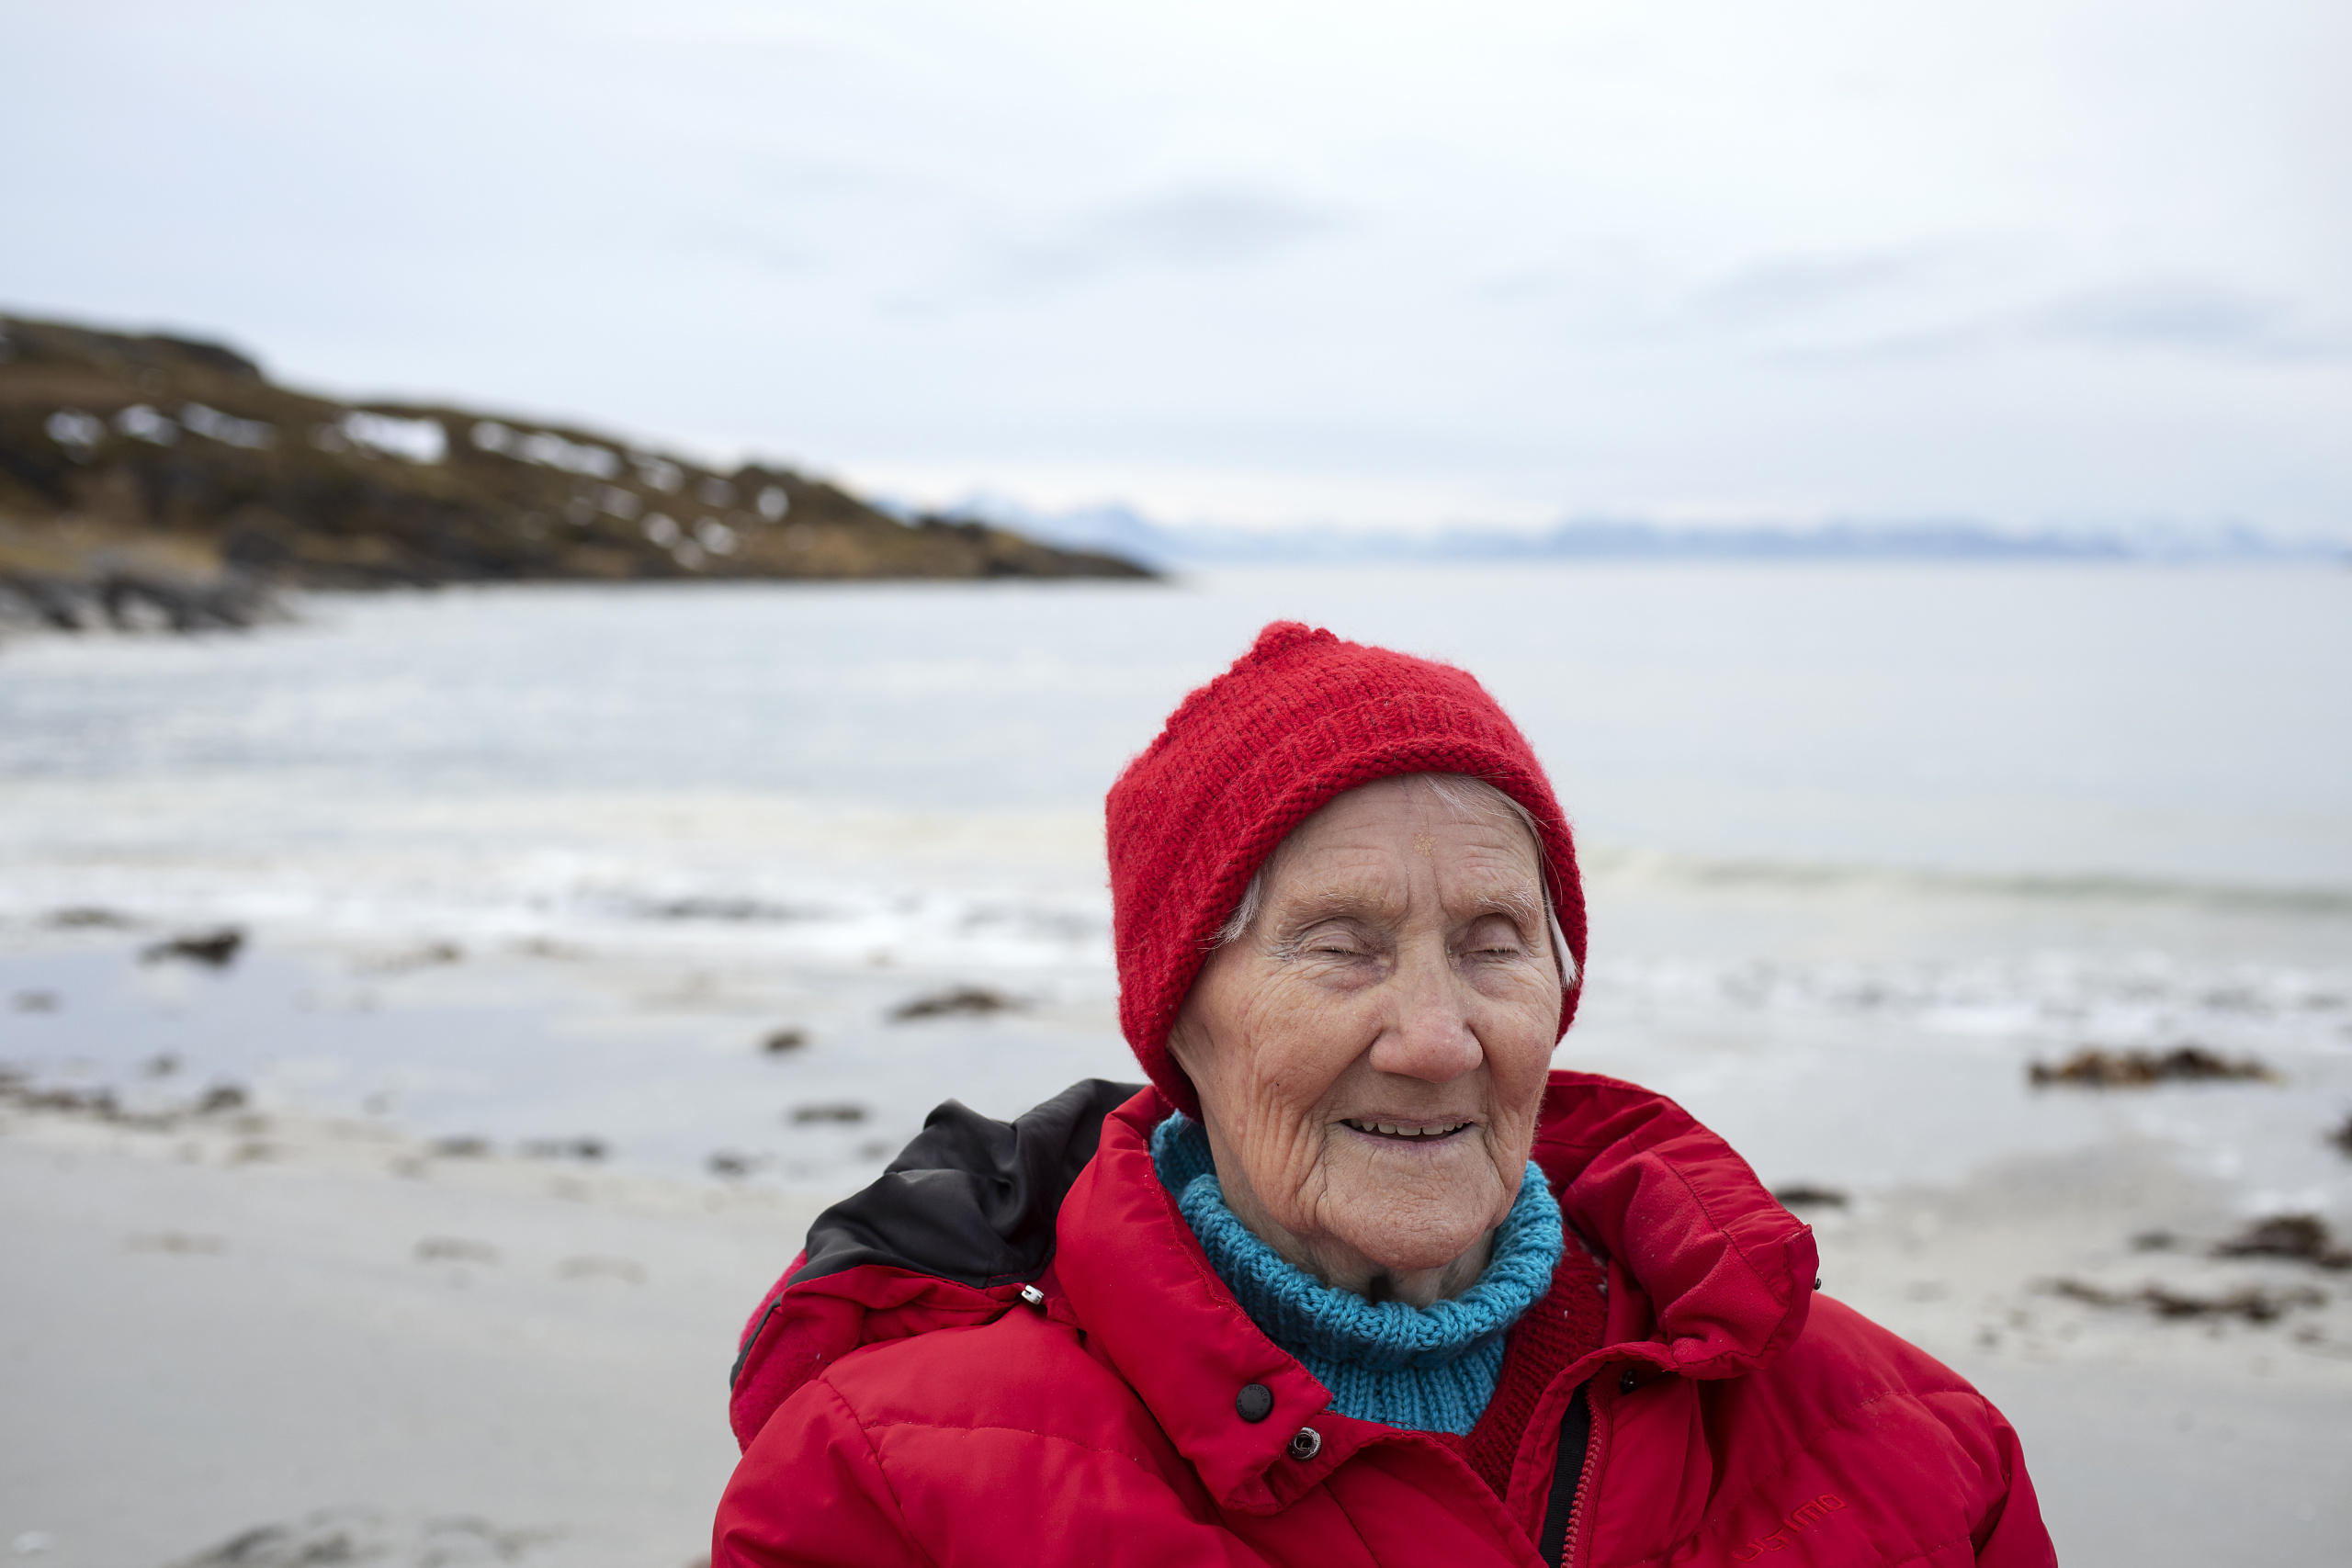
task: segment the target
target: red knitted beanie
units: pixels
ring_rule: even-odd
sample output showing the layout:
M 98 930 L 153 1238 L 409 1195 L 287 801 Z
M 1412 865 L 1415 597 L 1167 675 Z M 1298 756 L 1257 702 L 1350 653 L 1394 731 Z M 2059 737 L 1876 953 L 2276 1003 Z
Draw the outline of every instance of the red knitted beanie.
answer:
M 1457 773 L 1489 782 L 1525 807 L 1540 828 L 1550 895 L 1580 980 L 1564 995 L 1558 1025 L 1564 1033 L 1574 1015 L 1587 947 L 1585 910 L 1570 829 L 1525 738 L 1473 676 L 1457 668 L 1345 640 L 1293 621 L 1271 624 L 1228 671 L 1191 694 L 1110 790 L 1105 808 L 1124 1033 L 1154 1084 L 1186 1114 L 1200 1115 L 1193 1086 L 1168 1054 L 1167 1035 L 1215 938 L 1262 861 L 1298 823 L 1339 794 L 1384 777 L 1418 773 Z

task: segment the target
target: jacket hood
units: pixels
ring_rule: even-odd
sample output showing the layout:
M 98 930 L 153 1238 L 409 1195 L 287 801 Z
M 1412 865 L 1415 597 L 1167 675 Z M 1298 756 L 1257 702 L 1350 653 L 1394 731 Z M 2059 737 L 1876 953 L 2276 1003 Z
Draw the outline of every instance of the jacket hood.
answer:
M 983 1325 L 1012 1307 L 1025 1286 L 1042 1286 L 1056 1314 L 1072 1309 L 1055 1273 L 1057 1225 L 1074 1186 L 1087 1190 L 1075 1220 L 1136 1248 L 1136 1279 L 1164 1266 L 1189 1310 L 1209 1307 L 1235 1330 L 1218 1338 L 1285 1398 L 1319 1410 L 1321 1386 L 1255 1329 L 1224 1289 L 1150 1168 L 1148 1134 L 1172 1109 L 1156 1089 L 1086 1079 L 1009 1123 L 987 1119 L 951 1100 L 933 1112 L 922 1133 L 871 1187 L 820 1214 L 807 1245 L 748 1324 L 731 1381 L 731 1424 L 746 1449 L 777 1406 L 832 1361 L 854 1349 L 947 1327 Z M 1610 1311 L 1602 1358 L 1640 1360 L 1690 1378 L 1732 1378 L 1766 1364 L 1802 1331 L 1816 1279 L 1812 1233 L 1770 1196 L 1742 1158 L 1669 1099 L 1593 1074 L 1552 1073 L 1533 1148 L 1572 1227 L 1609 1261 Z M 1112 1329 L 1110 1314 L 1085 1309 L 1118 1275 L 1094 1259 L 1069 1281 L 1079 1320 Z M 1137 1389 L 1166 1421 L 1192 1402 L 1178 1380 L 1163 1391 Z M 1133 1367 L 1163 1361 L 1171 1373 L 1181 1358 L 1139 1356 Z

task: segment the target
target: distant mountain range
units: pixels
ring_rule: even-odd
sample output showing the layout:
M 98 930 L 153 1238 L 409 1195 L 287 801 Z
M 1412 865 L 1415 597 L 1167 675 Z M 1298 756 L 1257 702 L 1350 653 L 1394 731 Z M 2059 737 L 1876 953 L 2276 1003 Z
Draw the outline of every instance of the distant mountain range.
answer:
M 959 515 L 982 518 L 1069 547 L 1106 550 L 1165 570 L 1221 566 L 1498 561 L 1648 560 L 1745 561 L 2154 561 L 2334 559 L 2346 554 L 2342 545 L 2283 541 L 2246 526 L 2006 529 L 1964 518 L 1698 526 L 1634 519 L 1577 518 L 1539 530 L 1461 525 L 1419 531 L 1317 526 L 1268 529 L 1160 524 L 1131 507 L 1114 504 L 1049 513 L 984 496 L 953 509 Z
M 332 399 L 274 384 L 251 357 L 215 343 L 0 316 L 0 621 L 231 623 L 251 618 L 269 585 L 347 586 L 539 580 L 1141 578 L 1164 570 L 1218 566 L 1605 560 L 2249 560 L 2339 558 L 2343 547 L 2281 542 L 2245 526 L 2013 530 L 1962 518 L 1699 526 L 1634 518 L 1575 518 L 1539 531 L 1464 525 L 1427 531 L 1169 525 L 1120 504 L 1051 513 L 987 497 L 937 514 L 883 502 L 774 463 L 719 468 L 592 430 L 440 404 Z
M 1100 548 L 1056 547 L 975 518 L 895 517 L 841 488 L 775 464 L 746 464 L 724 470 L 594 431 L 444 405 L 334 400 L 274 384 L 251 357 L 214 343 L 0 316 L 0 583 L 52 625 L 123 616 L 142 604 L 173 619 L 236 619 L 243 596 L 189 597 L 203 583 L 361 586 L 521 580 L 1149 577 L 1148 570 Z

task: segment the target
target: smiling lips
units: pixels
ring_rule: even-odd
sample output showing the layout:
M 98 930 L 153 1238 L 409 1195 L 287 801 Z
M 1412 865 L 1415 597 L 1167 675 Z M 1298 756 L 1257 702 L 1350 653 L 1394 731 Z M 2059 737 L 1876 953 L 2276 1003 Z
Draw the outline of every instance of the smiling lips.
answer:
M 1406 1139 L 1438 1139 L 1453 1134 L 1471 1125 L 1469 1122 L 1427 1124 L 1404 1123 L 1356 1119 L 1343 1119 L 1345 1124 L 1359 1132 L 1375 1135 Z

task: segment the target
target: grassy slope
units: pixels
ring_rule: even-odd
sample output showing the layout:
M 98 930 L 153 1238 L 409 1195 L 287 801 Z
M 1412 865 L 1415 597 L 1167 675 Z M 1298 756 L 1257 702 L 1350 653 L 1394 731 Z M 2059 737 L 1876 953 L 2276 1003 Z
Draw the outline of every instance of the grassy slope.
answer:
M 787 469 L 752 465 L 724 474 L 583 430 L 491 418 L 458 408 L 377 402 L 352 406 L 272 384 L 250 360 L 219 345 L 0 317 L 0 575 L 88 581 L 124 570 L 184 577 L 236 570 L 277 582 L 342 586 L 530 579 L 1135 577 L 1150 574 L 1118 558 L 1054 548 L 999 528 L 932 517 L 906 525 L 840 489 Z M 424 421 L 438 426 L 439 460 L 420 460 L 435 442 Z

